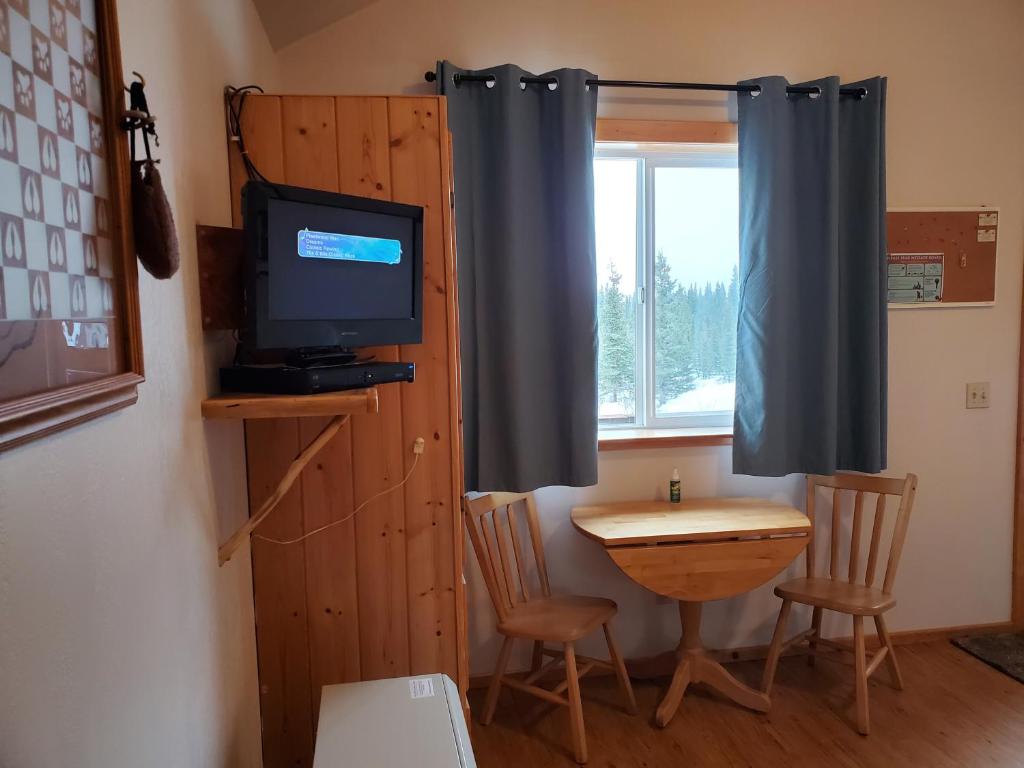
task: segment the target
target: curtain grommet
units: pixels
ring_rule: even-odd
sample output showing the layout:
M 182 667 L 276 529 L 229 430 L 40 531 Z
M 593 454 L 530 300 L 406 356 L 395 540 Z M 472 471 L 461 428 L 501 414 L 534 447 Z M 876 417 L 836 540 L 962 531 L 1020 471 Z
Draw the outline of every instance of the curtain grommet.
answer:
M 523 77 L 520 77 L 519 82 L 519 86 L 521 91 L 525 91 L 526 89 L 526 85 L 527 85 Z
M 492 76 L 487 80 L 485 82 L 485 87 L 489 89 L 493 89 L 497 83 L 496 77 Z
M 858 94 L 858 99 L 861 100 L 865 99 L 868 95 L 869 93 L 868 89 L 865 87 L 861 89 L 859 96 Z
M 555 91 L 559 88 L 559 83 L 557 78 L 553 78 L 552 81 L 546 84 L 549 91 Z
M 749 94 L 750 98 L 756 98 L 761 95 L 763 90 L 761 86 L 757 85 L 754 90 L 750 91 Z
M 819 98 L 822 94 L 822 90 L 820 86 L 815 86 L 816 90 L 815 92 L 809 94 L 810 99 L 815 99 Z

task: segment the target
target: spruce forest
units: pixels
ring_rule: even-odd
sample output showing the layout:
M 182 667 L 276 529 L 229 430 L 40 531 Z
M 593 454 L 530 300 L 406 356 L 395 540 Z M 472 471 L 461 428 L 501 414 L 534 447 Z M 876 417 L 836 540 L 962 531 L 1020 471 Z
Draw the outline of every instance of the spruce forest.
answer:
M 733 382 L 735 377 L 736 316 L 738 304 L 738 274 L 734 266 L 729 284 L 683 285 L 673 277 L 668 259 L 660 250 L 656 255 L 654 278 L 654 318 L 655 394 L 656 405 L 660 408 L 679 396 L 696 389 L 702 382 Z M 635 399 L 636 323 L 637 302 L 635 294 L 624 294 L 621 285 L 622 277 L 613 264 L 608 282 L 599 289 L 598 303 L 599 323 L 599 397 L 601 403 L 618 403 L 631 413 Z

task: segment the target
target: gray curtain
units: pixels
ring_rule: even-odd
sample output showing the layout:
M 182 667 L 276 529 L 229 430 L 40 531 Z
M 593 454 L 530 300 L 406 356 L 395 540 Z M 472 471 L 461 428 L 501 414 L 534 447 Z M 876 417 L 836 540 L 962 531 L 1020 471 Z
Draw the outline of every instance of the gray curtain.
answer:
M 520 78 L 531 74 L 511 64 L 472 72 L 438 62 L 439 91 L 447 97 L 449 124 L 453 138 L 457 256 L 461 342 L 464 450 L 466 491 L 526 491 L 549 485 L 587 486 L 597 483 L 597 342 L 595 242 L 593 212 L 593 163 L 597 89 L 584 85 L 592 73 L 568 68 L 543 74 L 557 78 L 557 88 L 542 84 L 521 85 Z M 493 75 L 493 86 L 478 82 L 454 84 L 454 74 Z
M 821 96 L 787 95 L 784 78 L 770 77 L 747 82 L 762 86 L 760 95 L 739 94 L 740 249 L 740 301 L 737 331 L 736 399 L 733 454 L 735 473 L 775 477 L 793 472 L 831 474 L 837 470 L 876 472 L 886 467 L 887 371 L 885 177 L 884 139 L 886 79 L 875 78 L 846 86 L 867 88 L 867 97 L 840 95 L 838 77 L 829 77 L 800 85 L 820 87 Z

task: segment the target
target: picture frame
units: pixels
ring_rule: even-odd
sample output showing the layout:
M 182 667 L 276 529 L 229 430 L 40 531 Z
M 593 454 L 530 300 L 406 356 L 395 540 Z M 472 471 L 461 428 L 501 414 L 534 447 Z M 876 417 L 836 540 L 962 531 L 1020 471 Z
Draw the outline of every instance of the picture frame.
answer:
M 63 163 L 65 177 L 55 176 L 64 188 L 63 212 L 67 225 L 64 230 L 52 221 L 52 195 L 41 194 L 42 206 L 48 206 L 45 242 L 59 245 L 45 268 L 66 255 L 68 262 L 58 264 L 61 287 L 71 284 L 71 304 L 86 320 L 98 311 L 86 302 L 85 280 L 100 280 L 102 317 L 90 322 L 54 317 L 67 299 L 51 292 L 50 273 L 22 269 L 41 283 L 30 288 L 30 319 L 10 320 L 10 301 L 4 302 L 3 271 L 0 281 L 0 326 L 31 328 L 33 335 L 44 323 L 59 347 L 62 334 L 69 349 L 76 344 L 84 325 L 97 336 L 109 370 L 62 371 L 48 371 L 51 386 L 0 400 L 0 451 L 35 440 L 136 403 L 138 385 L 145 380 L 138 287 L 138 275 L 132 229 L 128 136 L 121 126 L 125 107 L 116 0 L 13 0 L 5 5 L 0 23 L 0 48 L 11 60 L 0 64 L 13 66 L 14 98 L 38 95 L 39 112 L 22 110 L 8 119 L 18 121 L 14 139 L 29 136 L 37 117 L 42 174 L 24 166 L 36 161 L 21 159 L 22 197 L 30 203 L 36 199 L 24 191 L 36 189 L 26 175 L 38 177 L 41 186 L 54 183 L 43 175 Z M 72 243 L 85 242 L 87 276 L 72 274 Z M 4 249 L 24 236 L 26 222 L 8 238 L 0 224 L 0 268 L 11 263 Z M 56 119 L 68 132 L 57 138 L 42 122 L 52 114 L 43 96 L 54 93 Z M 83 192 L 67 184 L 66 152 L 77 153 L 77 173 Z M 62 59 L 69 61 L 69 96 L 59 93 Z M 88 205 L 92 205 L 99 238 L 87 234 Z M 106 201 L 93 194 L 92 182 L 105 176 Z M 97 268 L 96 248 L 87 241 L 91 237 L 94 242 L 109 238 Z M 25 46 L 31 44 L 33 71 L 24 66 Z M 100 94 L 87 103 L 87 87 L 95 88 L 98 79 Z M 82 120 L 88 121 L 86 147 L 82 149 Z M 4 378 L 4 349 L 0 345 L 0 379 Z M 60 153 L 50 149 L 49 137 L 60 144 Z M 24 279 L 12 265 L 9 276 Z M 8 359 L 19 352 L 9 343 Z M 49 350 L 40 355 L 52 360 L 55 353 Z M 23 254 L 31 257 L 27 239 Z M 20 39 L 28 28 L 31 40 Z M 72 38 L 81 33 L 81 46 Z M 58 348 L 55 354 L 74 354 Z M 23 252 L 16 247 L 12 259 Z M 40 223 L 26 220 L 33 228 Z M 8 285 L 7 296 L 15 295 Z

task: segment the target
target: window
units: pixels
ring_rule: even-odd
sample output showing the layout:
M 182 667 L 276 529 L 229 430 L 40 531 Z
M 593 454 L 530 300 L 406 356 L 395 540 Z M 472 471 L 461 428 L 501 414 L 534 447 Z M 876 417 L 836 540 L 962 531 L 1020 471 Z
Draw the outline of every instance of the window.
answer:
M 736 317 L 738 298 L 738 174 L 735 144 L 599 144 L 595 161 L 595 211 L 597 246 L 599 332 L 599 415 L 601 427 L 710 427 L 731 425 L 735 386 Z

